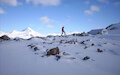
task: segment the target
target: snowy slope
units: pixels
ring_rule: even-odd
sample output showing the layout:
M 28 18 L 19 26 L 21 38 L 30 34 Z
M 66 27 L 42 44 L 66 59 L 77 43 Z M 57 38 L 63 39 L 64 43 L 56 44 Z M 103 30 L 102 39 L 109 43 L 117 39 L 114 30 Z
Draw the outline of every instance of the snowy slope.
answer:
M 95 29 L 88 32 L 89 33 L 95 35 L 99 33 L 102 34 L 109 34 L 109 35 L 113 34 L 111 35 L 116 34 L 114 35 L 119 34 L 120 34 L 120 23 L 115 23 L 117 24 L 112 24 L 108 26 L 104 29 Z M 106 31 L 106 29 L 107 29 L 107 30 Z M 102 31 L 103 31 L 103 32 L 102 33 Z M 106 33 L 103 33 L 104 32 Z
M 16 40 L 12 40 L 4 41 L 0 42 L 0 75 L 120 75 L 120 35 L 118 31 L 120 31 L 120 25 L 119 23 L 107 27 L 106 29 L 109 31 L 109 34 L 105 35 L 99 35 L 79 36 L 75 36 L 69 35 L 66 37 L 55 36 L 51 37 L 35 37 L 28 40 L 24 40 L 26 39 L 34 36 L 41 36 L 40 34 L 34 31 L 30 28 L 24 29 L 24 30 L 20 32 L 15 30 L 10 33 L 8 33 L 0 32 L 0 35 L 4 35 L 5 34 L 9 36 L 10 37 L 18 37 L 25 38 L 25 39 L 21 39 L 17 41 Z M 47 50 L 54 48 L 57 47 L 58 47 L 60 51 L 60 54 L 59 54 L 61 57 L 57 62 L 56 57 L 57 56 L 45 56 Z M 29 45 L 33 45 L 39 49 L 40 50 L 35 51 L 34 48 L 31 48 L 27 46 Z M 87 60 L 83 60 L 84 56 L 85 57 L 88 56 L 91 58 Z M 98 49 L 102 50 L 104 52 L 98 52 Z M 66 53 L 66 55 L 63 54 Z
M 23 40 L 17 41 L 13 40 L 9 41 L 4 41 L 0 43 L 0 75 L 120 75 L 120 40 L 119 42 L 120 38 L 119 36 L 117 40 L 106 38 L 101 38 L 101 36 L 88 36 L 80 37 L 75 36 L 61 37 L 56 36 L 56 37 L 35 38 L 34 38 L 30 40 Z M 55 60 L 55 56 L 51 56 L 47 57 L 47 56 L 42 57 L 45 53 L 47 49 L 56 48 L 54 47 L 59 47 L 60 51 L 61 59 L 57 61 Z M 34 50 L 34 49 L 28 47 L 28 45 L 30 45 L 32 44 L 39 48 L 39 50 L 35 51 Z M 66 43 L 64 42 L 72 41 L 74 40 L 78 40 L 77 41 L 74 45 L 74 43 Z M 83 60 L 83 59 L 85 56 L 89 56 L 91 58 L 88 60 Z M 104 51 L 102 52 L 97 52 L 97 50 L 98 48 L 102 50 Z M 64 52 L 68 53 L 68 55 L 63 55 Z M 80 43 L 84 41 L 86 41 L 82 44 Z M 93 42 L 95 44 L 92 46 Z M 59 41 L 63 40 L 62 41 L 62 42 Z
M 109 34 L 120 34 L 120 23 L 115 23 L 117 24 L 108 25 L 110 26 L 106 27 L 107 31 L 108 29 Z

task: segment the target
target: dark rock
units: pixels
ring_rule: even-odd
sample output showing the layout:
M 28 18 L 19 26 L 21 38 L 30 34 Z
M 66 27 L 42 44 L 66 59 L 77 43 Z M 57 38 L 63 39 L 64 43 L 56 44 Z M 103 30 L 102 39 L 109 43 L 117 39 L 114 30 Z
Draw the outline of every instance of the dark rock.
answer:
M 63 52 L 63 55 L 71 55 L 69 53 Z
M 83 60 L 87 60 L 91 58 L 88 56 L 87 56 L 83 58 Z
M 4 36 L 0 37 L 0 39 L 5 40 L 10 40 L 10 38 L 6 35 L 2 35 Z
M 83 41 L 79 44 L 84 44 L 86 42 L 84 41 Z
M 63 42 L 65 43 L 74 44 L 78 43 L 77 39 L 73 39 L 69 41 L 67 41 L 63 40 L 59 42 L 62 43 L 60 42 L 64 43 Z
M 60 40 L 60 45 L 62 43 L 66 43 L 66 41 L 64 40 Z
M 115 24 L 112 24 L 107 27 L 105 28 L 107 29 L 113 26 Z
M 103 44 L 107 44 L 109 43 L 105 43 Z
M 98 44 L 98 46 L 102 47 L 102 45 Z
M 97 49 L 97 52 L 103 52 L 103 50 Z
M 85 41 L 90 41 L 90 39 L 89 39 Z
M 44 55 L 40 56 L 43 57 L 44 57 Z
M 94 42 L 93 44 L 92 42 L 91 46 L 95 46 Z
M 46 42 L 43 42 L 44 45 Z
M 22 38 L 14 38 L 13 40 L 17 41 L 24 40 Z
M 88 36 L 90 34 L 83 32 L 81 33 L 77 33 L 71 34 L 74 36 Z
M 33 39 L 33 37 L 32 37 L 30 38 L 26 39 L 29 40 Z
M 47 43 L 49 44 L 53 44 L 55 42 L 50 42 L 52 43 Z
M 56 55 L 56 59 L 57 61 L 62 57 L 60 55 Z
M 53 41 L 57 40 L 55 39 L 54 37 Z
M 51 35 L 46 36 L 50 38 L 54 36 Z
M 82 54 L 79 52 L 75 53 L 78 54 Z
M 32 44 L 30 45 L 27 46 L 31 48 L 35 47 L 36 46 Z
M 40 50 L 36 47 L 34 47 L 35 52 L 36 50 Z
M 30 47 L 32 49 L 34 49 L 34 51 L 39 50 L 37 46 L 36 48 L 36 46 L 32 44 L 27 46 Z
M 74 36 L 77 34 L 72 34 Z
M 19 39 L 15 38 L 12 40 L 19 41 Z
M 37 53 L 35 53 L 35 55 L 40 55 Z
M 47 50 L 47 54 L 45 55 L 49 56 L 52 55 L 56 55 L 60 53 L 59 48 L 57 47 L 49 50 Z
M 85 46 L 84 49 L 87 49 L 89 47 Z

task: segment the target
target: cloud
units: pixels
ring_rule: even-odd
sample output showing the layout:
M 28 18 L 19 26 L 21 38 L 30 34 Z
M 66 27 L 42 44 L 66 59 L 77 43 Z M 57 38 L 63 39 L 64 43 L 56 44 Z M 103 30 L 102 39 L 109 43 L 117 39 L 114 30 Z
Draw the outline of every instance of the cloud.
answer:
M 87 0 L 85 2 L 85 4 L 90 4 L 90 2 L 91 1 Z
M 0 14 L 4 14 L 5 12 L 1 7 L 0 10 Z
M 102 3 L 109 3 L 109 1 L 107 0 L 96 0 Z
M 85 10 L 84 12 L 89 15 L 92 15 L 94 13 L 90 10 Z
M 91 15 L 95 13 L 96 12 L 100 11 L 100 7 L 95 5 L 92 5 L 90 8 L 90 10 L 85 10 L 84 12 L 89 15 Z
M 112 5 L 119 6 L 120 6 L 120 0 L 119 2 L 116 2 Z
M 21 3 L 16 0 L 0 0 L 0 5 L 8 5 L 15 6 L 23 4 Z
M 27 3 L 30 3 L 31 2 L 35 5 L 41 4 L 45 6 L 56 6 L 60 4 L 60 0 L 26 0 Z
M 48 28 L 53 28 L 55 26 L 51 25 L 47 25 Z
M 90 11 L 99 11 L 100 9 L 100 7 L 95 5 L 92 5 L 90 9 L 92 10 Z
M 54 22 L 54 20 L 49 18 L 46 16 L 42 17 L 39 19 L 39 20 L 43 22 L 44 23 Z

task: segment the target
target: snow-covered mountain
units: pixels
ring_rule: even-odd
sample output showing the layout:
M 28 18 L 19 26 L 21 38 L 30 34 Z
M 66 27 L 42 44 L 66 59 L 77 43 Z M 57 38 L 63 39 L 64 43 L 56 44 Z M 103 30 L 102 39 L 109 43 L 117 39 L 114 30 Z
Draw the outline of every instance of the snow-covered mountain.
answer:
M 115 23 L 117 24 L 112 24 L 106 27 L 107 28 L 99 29 L 93 29 L 90 31 L 88 33 L 96 35 L 97 34 L 120 34 L 120 23 Z
M 17 37 L 26 39 L 37 36 L 43 36 L 41 34 L 33 30 L 29 27 L 21 31 L 19 31 L 13 30 L 12 32 L 8 33 L 0 32 L 1 37 L 3 35 L 7 35 L 12 38 L 16 38 Z
M 120 23 L 115 23 L 117 24 L 112 24 L 105 28 L 108 30 L 109 34 L 120 34 Z

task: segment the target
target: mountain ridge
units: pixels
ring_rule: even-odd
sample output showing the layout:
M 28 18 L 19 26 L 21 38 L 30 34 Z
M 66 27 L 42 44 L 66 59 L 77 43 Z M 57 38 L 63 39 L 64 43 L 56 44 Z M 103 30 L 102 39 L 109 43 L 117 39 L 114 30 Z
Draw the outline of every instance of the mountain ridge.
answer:
M 21 31 L 18 31 L 14 30 L 11 32 L 7 32 L 9 33 L 1 32 L 0 30 L 0 36 L 5 35 L 7 35 L 12 38 L 16 38 L 17 37 L 27 39 L 33 37 L 39 36 L 40 37 L 44 37 L 48 35 L 54 35 L 52 36 L 61 35 L 61 33 L 57 33 L 45 34 L 40 34 L 40 33 L 35 31 L 29 27 L 26 28 Z M 120 34 L 119 31 L 120 33 L 120 22 L 118 23 L 112 24 L 106 27 L 107 28 L 104 28 L 108 30 L 108 34 Z M 67 33 L 67 35 L 72 35 L 70 34 L 76 33 L 77 34 L 78 33 L 79 35 L 80 32 L 75 31 L 73 32 Z

